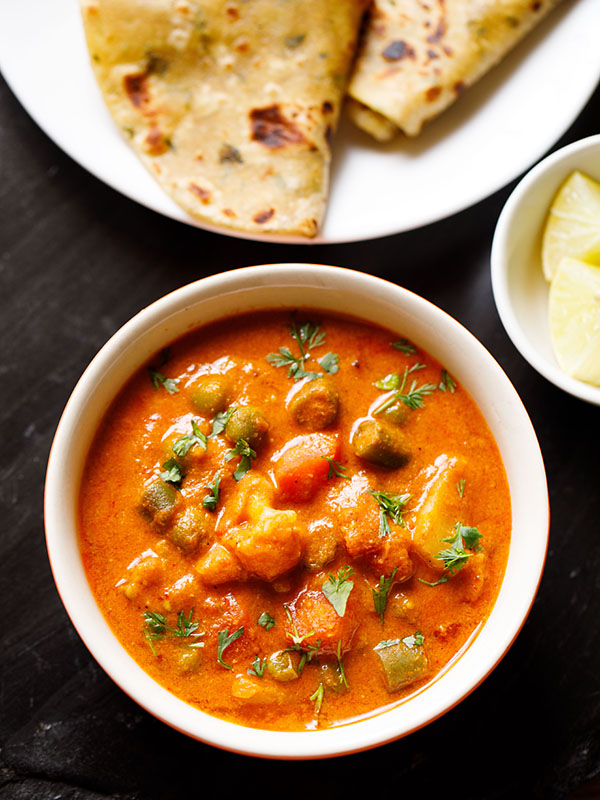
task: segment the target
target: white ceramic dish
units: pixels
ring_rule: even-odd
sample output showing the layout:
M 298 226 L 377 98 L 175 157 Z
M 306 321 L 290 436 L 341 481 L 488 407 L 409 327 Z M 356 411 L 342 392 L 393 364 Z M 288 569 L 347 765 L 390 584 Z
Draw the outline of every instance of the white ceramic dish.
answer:
M 58 426 L 48 465 L 45 498 L 45 517 L 48 552 L 56 584 L 73 624 L 96 660 L 125 692 L 156 717 L 190 736 L 232 751 L 272 758 L 316 758 L 343 754 L 370 748 L 417 730 L 453 707 L 478 685 L 499 662 L 519 632 L 533 602 L 542 573 L 547 546 L 549 519 L 547 484 L 539 446 L 528 417 L 512 385 L 494 359 L 468 331 L 441 310 L 411 292 L 377 278 L 341 268 L 303 264 L 281 264 L 247 268 L 209 277 L 173 292 L 139 313 L 114 335 L 93 360 L 75 388 Z M 506 575 L 493 613 L 461 655 L 426 688 L 392 710 L 345 726 L 321 731 L 281 733 L 251 729 L 211 717 L 179 700 L 157 684 L 133 661 L 111 632 L 95 602 L 86 579 L 78 546 L 76 524 L 77 497 L 83 464 L 98 422 L 127 378 L 155 352 L 193 327 L 230 314 L 265 307 L 289 307 L 291 297 L 297 305 L 345 312 L 386 327 L 409 338 L 440 360 L 472 396 L 484 415 L 497 442 L 507 471 L 512 503 L 513 529 Z
M 600 77 L 600 49 L 597 44 L 598 0 L 565 0 L 496 68 L 413 141 L 402 137 L 388 146 L 379 145 L 344 119 L 335 143 L 329 208 L 321 235 L 312 241 L 330 243 L 369 239 L 413 229 L 451 215 L 487 197 L 519 175 L 545 154 L 567 129 L 588 100 Z M 147 207 L 176 220 L 201 227 L 164 193 L 128 146 L 110 118 L 90 69 L 77 0 L 23 0 L 0 3 L 0 68 L 8 84 L 37 124 L 73 159 L 110 186 Z M 246 237 L 283 242 L 282 237 Z M 284 240 L 308 243 L 306 238 L 288 238 Z
M 491 254 L 492 287 L 497 308 L 504 327 L 516 347 L 530 364 L 548 380 L 563 390 L 588 402 L 600 405 L 600 388 L 571 378 L 560 369 L 553 353 L 548 321 L 548 307 L 549 285 L 543 276 L 541 262 L 541 243 L 545 220 L 554 196 L 560 186 L 573 170 L 580 170 L 600 182 L 600 135 L 595 135 L 571 144 L 553 153 L 534 167 L 515 188 L 500 215 L 495 231 Z

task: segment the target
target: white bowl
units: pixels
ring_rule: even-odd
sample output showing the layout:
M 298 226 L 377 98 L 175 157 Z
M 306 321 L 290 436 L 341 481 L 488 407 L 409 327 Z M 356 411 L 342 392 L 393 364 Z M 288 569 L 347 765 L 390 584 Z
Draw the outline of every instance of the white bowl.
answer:
M 594 135 L 566 146 L 548 156 L 528 172 L 509 197 L 498 219 L 491 251 L 491 272 L 493 293 L 500 318 L 510 338 L 526 360 L 548 380 L 567 392 L 588 402 L 600 405 L 600 388 L 577 380 L 567 375 L 560 369 L 553 353 L 548 320 L 548 305 L 549 285 L 543 275 L 541 263 L 541 244 L 545 219 L 556 192 L 571 172 L 577 169 L 600 182 L 600 135 Z
M 58 426 L 48 464 L 45 498 L 46 543 L 56 584 L 71 621 L 96 660 L 126 693 L 156 717 L 192 737 L 235 752 L 274 758 L 320 758 L 367 749 L 405 735 L 431 722 L 463 699 L 487 676 L 507 651 L 525 621 L 539 585 L 547 549 L 549 518 L 547 483 L 539 446 L 527 413 L 506 375 L 482 345 L 463 327 L 438 308 L 409 291 L 375 277 L 341 268 L 303 264 L 281 264 L 245 268 L 209 277 L 175 291 L 137 314 L 108 341 L 91 363 L 73 391 Z M 112 633 L 95 602 L 85 575 L 77 540 L 77 500 L 83 464 L 98 422 L 128 377 L 155 352 L 194 327 L 231 314 L 266 307 L 288 307 L 292 304 L 346 313 L 371 321 L 408 337 L 442 362 L 479 405 L 497 442 L 506 470 L 511 494 L 513 530 L 506 574 L 493 612 L 461 656 L 425 689 L 390 711 L 335 729 L 305 732 L 275 732 L 252 729 L 214 718 L 179 700 L 155 682 L 133 661 Z

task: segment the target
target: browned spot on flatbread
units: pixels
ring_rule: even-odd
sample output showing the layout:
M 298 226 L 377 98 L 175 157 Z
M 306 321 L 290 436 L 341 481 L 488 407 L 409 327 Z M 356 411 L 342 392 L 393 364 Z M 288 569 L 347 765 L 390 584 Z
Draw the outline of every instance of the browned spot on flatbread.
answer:
M 144 145 L 146 152 L 150 155 L 156 156 L 161 155 L 168 151 L 170 147 L 169 139 L 154 125 L 149 131 L 145 138 Z
M 324 114 L 328 113 L 332 113 L 334 109 L 334 105 L 331 101 L 325 100 L 322 105 L 322 111 Z
M 224 208 L 226 209 L 222 209 L 222 213 L 227 216 L 231 218 L 235 217 L 237 216 L 233 210 L 229 208 Z
M 541 0 L 534 0 L 536 1 L 531 4 L 531 9 L 535 12 L 539 11 L 541 9 L 542 5 L 542 4 Z
M 438 98 L 441 93 L 441 87 L 437 86 L 432 87 L 425 92 L 425 95 L 427 102 L 433 102 Z
M 434 44 L 438 42 L 442 39 L 446 32 L 446 20 L 442 17 L 439 21 L 437 26 L 435 32 L 428 36 L 427 39 L 428 43 Z
M 275 213 L 273 208 L 257 213 L 253 218 L 254 222 L 258 224 L 264 224 L 273 217 Z
M 403 40 L 395 40 L 386 46 L 381 55 L 387 61 L 398 61 L 405 58 L 415 59 L 415 52 L 413 48 Z
M 274 104 L 265 108 L 253 109 L 250 113 L 252 132 L 251 138 L 259 142 L 270 149 L 276 149 L 284 147 L 289 144 L 297 144 L 305 141 L 304 135 L 294 123 L 284 117 L 278 104 Z
M 459 81 L 454 84 L 454 90 L 457 95 L 463 92 L 466 87 L 465 88 L 465 83 L 461 81 Z
M 150 97 L 147 86 L 147 73 L 142 73 L 126 75 L 123 79 L 124 89 L 134 107 L 141 108 L 149 103 Z
M 204 189 L 191 181 L 188 185 L 188 189 L 198 197 L 205 204 L 210 203 L 211 194 L 208 190 Z

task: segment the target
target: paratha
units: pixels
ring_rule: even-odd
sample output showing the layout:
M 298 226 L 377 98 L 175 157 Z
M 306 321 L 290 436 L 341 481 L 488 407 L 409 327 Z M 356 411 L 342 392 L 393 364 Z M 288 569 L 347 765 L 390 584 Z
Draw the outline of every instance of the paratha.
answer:
M 88 49 L 97 80 L 113 118 L 137 154 L 164 189 L 187 212 L 202 222 L 243 232 L 316 235 L 323 218 L 328 189 L 332 141 L 365 7 L 365 0 L 146 0 L 81 0 Z
M 505 55 L 560 0 L 374 0 L 348 89 L 351 100 L 348 105 L 349 114 L 357 125 L 381 141 L 389 140 L 400 130 L 411 137 L 419 134 L 424 123 L 439 114 L 457 99 L 460 94 L 479 79 Z

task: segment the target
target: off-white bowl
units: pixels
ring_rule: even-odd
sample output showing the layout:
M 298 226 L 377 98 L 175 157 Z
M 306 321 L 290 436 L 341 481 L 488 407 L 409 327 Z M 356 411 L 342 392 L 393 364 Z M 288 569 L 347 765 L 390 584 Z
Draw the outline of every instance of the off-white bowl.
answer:
M 549 517 L 546 477 L 538 443 L 529 419 L 511 383 L 489 353 L 466 329 L 432 304 L 406 290 L 377 278 L 341 268 L 303 264 L 280 264 L 246 268 L 209 277 L 175 291 L 146 308 L 121 328 L 99 352 L 76 385 L 58 426 L 48 464 L 45 500 L 46 539 L 56 585 L 72 622 L 95 659 L 128 695 L 155 716 L 186 734 L 219 747 L 251 755 L 275 758 L 319 758 L 367 749 L 405 735 L 433 721 L 468 695 L 497 665 L 517 635 L 531 607 L 541 576 L 547 548 Z M 383 326 L 414 341 L 439 360 L 472 396 L 484 415 L 499 446 L 510 486 L 513 521 L 512 538 L 506 574 L 491 616 L 453 664 L 424 689 L 390 711 L 339 728 L 309 732 L 275 732 L 252 729 L 214 718 L 179 700 L 155 682 L 132 659 L 114 637 L 95 602 L 86 579 L 77 539 L 77 501 L 83 463 L 100 419 L 128 377 L 154 353 L 192 328 L 224 316 L 255 309 L 294 306 L 311 307 L 354 315 Z
M 548 320 L 548 306 L 549 286 L 543 275 L 541 263 L 542 235 L 547 214 L 556 192 L 572 171 L 579 170 L 600 182 L 600 135 L 594 135 L 566 146 L 548 156 L 527 173 L 509 197 L 498 219 L 491 252 L 491 271 L 493 292 L 499 315 L 510 338 L 526 360 L 548 380 L 563 390 L 588 402 L 600 405 L 600 388 L 577 380 L 567 375 L 560 369 L 553 353 Z

